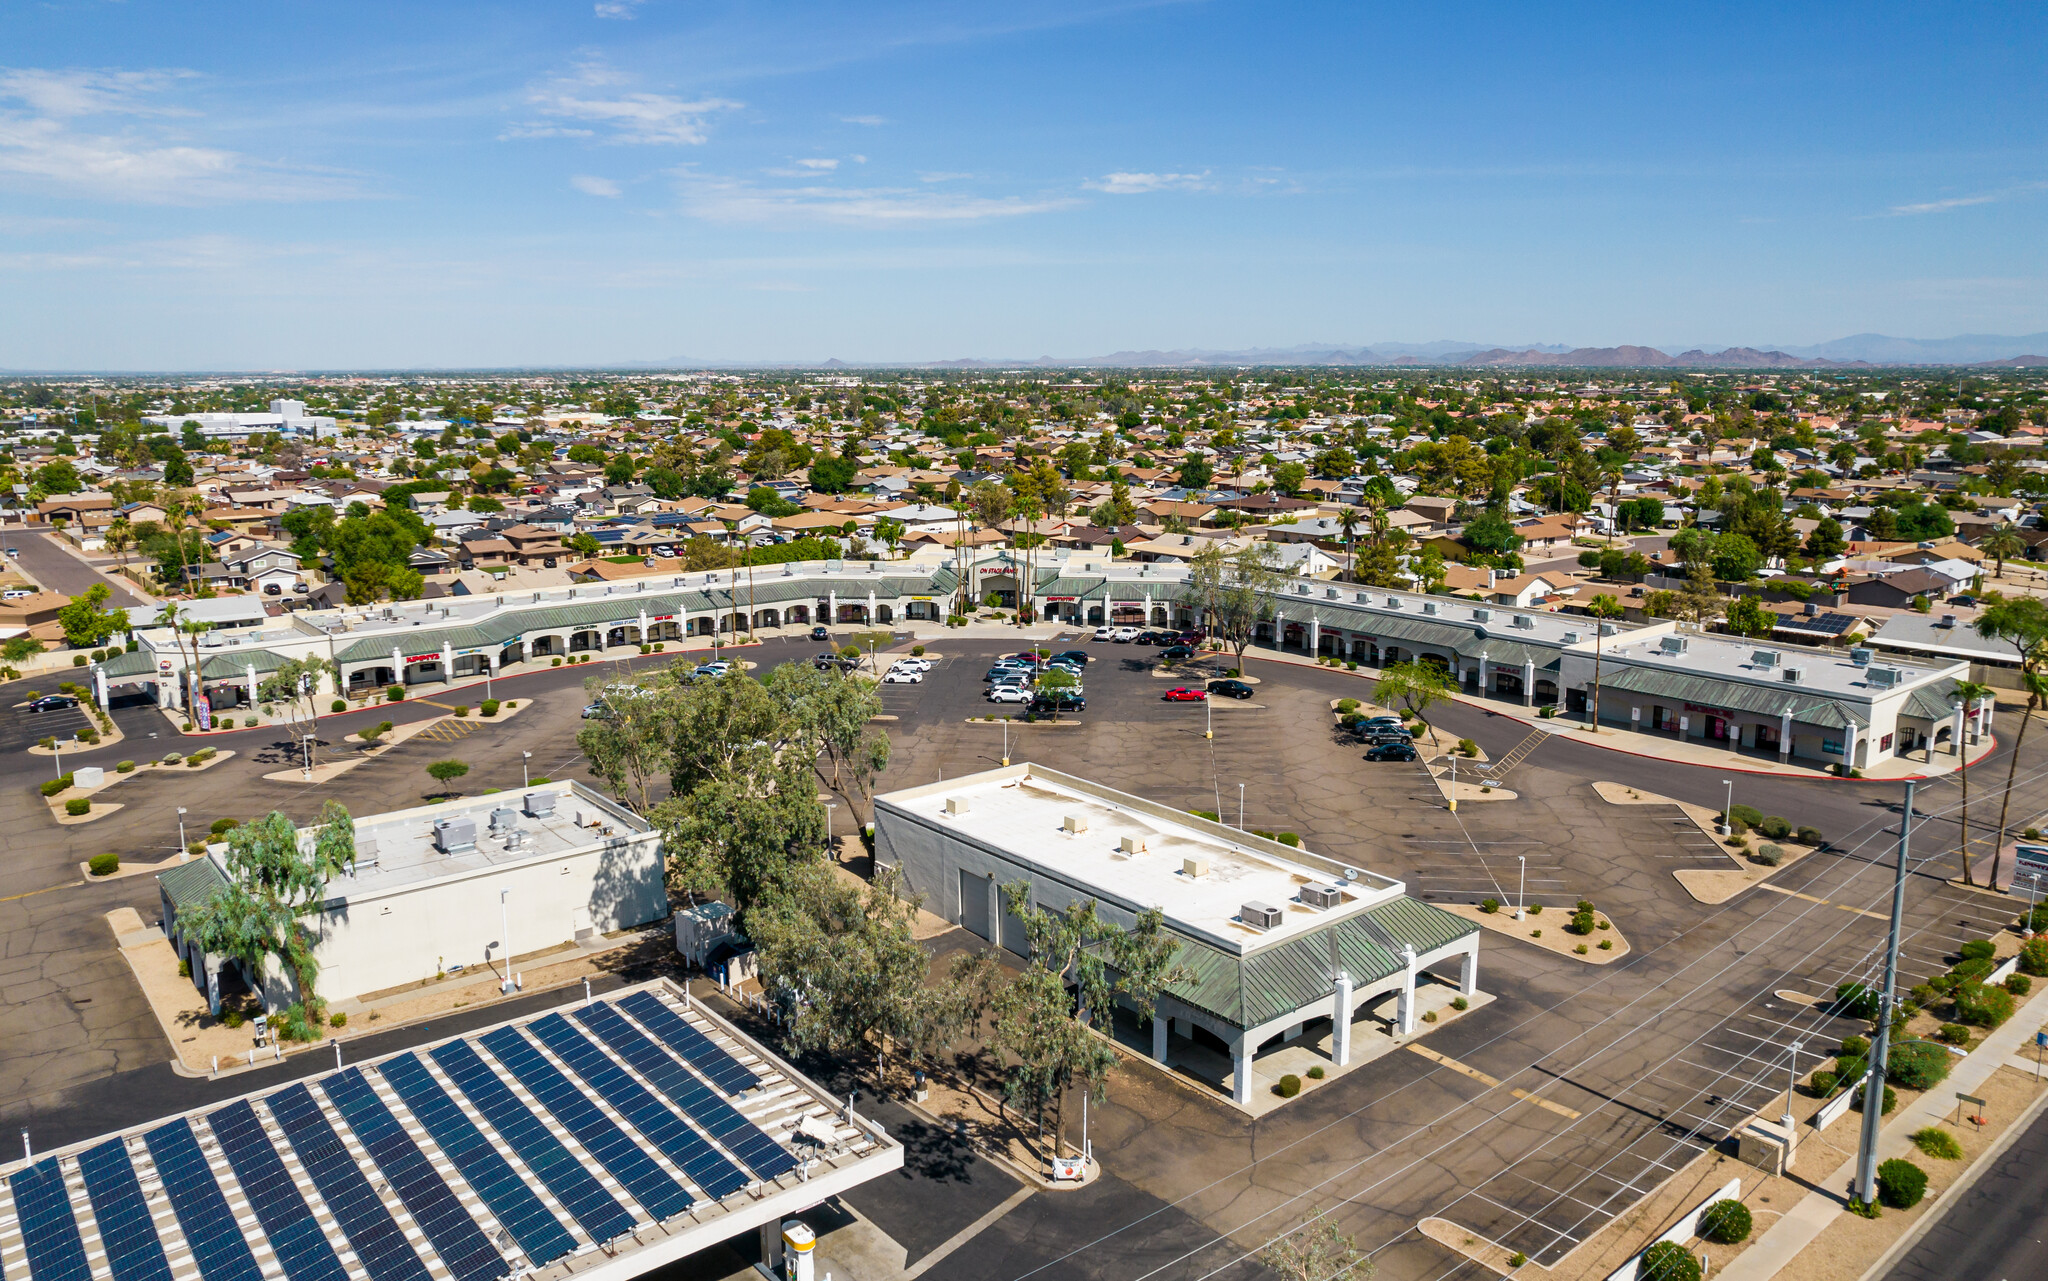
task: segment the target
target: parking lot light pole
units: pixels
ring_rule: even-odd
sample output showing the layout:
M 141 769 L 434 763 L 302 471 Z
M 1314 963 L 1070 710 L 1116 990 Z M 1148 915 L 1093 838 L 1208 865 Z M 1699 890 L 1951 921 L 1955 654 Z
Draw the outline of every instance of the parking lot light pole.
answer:
M 1526 896 L 1526 856 L 1517 856 L 1520 867 L 1519 873 L 1518 892 L 1514 918 L 1517 922 L 1525 919 Z
M 1878 1141 L 1881 1129 L 1883 1095 L 1902 926 L 1902 916 L 1915 784 L 1907 780 L 1895 866 L 1895 873 L 1883 985 L 1876 1012 L 1877 1018 L 1866 1073 L 1864 1111 L 1854 1195 L 1865 1204 L 1874 1204 Z
M 1239 827 L 1240 831 L 1244 831 L 1245 807 L 1245 783 L 1239 782 L 1240 794 L 1240 817 Z
M 2025 919 L 2025 928 L 2023 932 L 2030 937 L 2034 932 L 2034 911 L 2039 889 L 2039 882 L 2040 874 L 2036 872 L 2027 872 L 2026 876 L 2030 883 L 2029 904 L 2029 909 Z
M 1206 696 L 1203 700 L 1205 707 L 1205 739 L 1213 739 L 1213 699 Z
M 179 850 L 181 860 L 188 856 L 189 847 L 186 840 L 185 817 L 187 810 L 185 806 L 177 806 L 176 811 L 179 830 Z
M 1722 819 L 1720 826 L 1720 834 L 1725 836 L 1732 834 L 1732 780 L 1723 779 L 1724 786 L 1727 790 Z
M 1789 1048 L 1788 1089 L 1786 1105 L 1783 1120 L 1786 1133 L 1788 1152 L 1791 1145 L 1791 1140 L 1795 1125 L 1793 1114 L 1793 1101 L 1798 1080 L 1797 1059 L 1803 1047 L 1803 1042 L 1795 1041 Z

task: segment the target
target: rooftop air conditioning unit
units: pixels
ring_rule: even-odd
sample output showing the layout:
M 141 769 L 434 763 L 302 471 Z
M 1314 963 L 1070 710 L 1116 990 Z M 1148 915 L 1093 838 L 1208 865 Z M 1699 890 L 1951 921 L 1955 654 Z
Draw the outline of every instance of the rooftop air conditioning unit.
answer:
M 1191 878 L 1202 878 L 1208 875 L 1210 868 L 1209 860 L 1201 857 L 1189 857 L 1183 859 L 1182 874 Z
M 944 812 L 948 815 L 957 816 L 968 812 L 969 808 L 968 802 L 963 796 L 948 797 L 944 803 Z
M 1363 591 L 1356 593 L 1356 603 L 1365 604 L 1369 604 L 1369 594 Z
M 1475 608 L 1472 615 L 1474 620 L 1482 623 L 1490 621 L 1492 614 L 1492 610 L 1484 608 Z
M 516 827 L 517 812 L 509 806 L 500 806 L 491 810 L 489 818 L 489 831 L 494 834 L 510 831 Z
M 1299 890 L 1299 899 L 1303 904 L 1321 910 L 1334 909 L 1342 903 L 1342 893 L 1337 887 L 1329 885 L 1308 885 Z
M 1401 598 L 1390 595 L 1386 597 L 1386 608 L 1397 610 L 1402 607 Z
M 1668 635 L 1661 638 L 1660 647 L 1663 653 L 1669 655 L 1680 655 L 1686 652 L 1688 645 L 1688 638 L 1674 635 Z
M 1522 629 L 1533 630 L 1535 623 L 1533 617 L 1526 615 L 1515 615 L 1513 622 L 1513 626 Z
M 1326 589 L 1326 597 L 1329 599 L 1335 599 L 1339 598 L 1340 594 L 1339 590 L 1333 586 Z
M 1262 930 L 1277 928 L 1282 923 L 1282 912 L 1277 908 L 1255 901 L 1244 903 L 1240 909 L 1240 919 L 1248 926 Z
M 1088 823 L 1085 816 L 1071 814 L 1065 816 L 1063 820 L 1063 830 L 1070 834 L 1076 834 L 1085 833 L 1088 829 Z
M 435 820 L 433 827 L 433 839 L 436 849 L 444 854 L 455 854 L 473 851 L 476 844 L 476 831 L 473 819 L 456 817 Z
M 527 792 L 524 797 L 524 811 L 530 817 L 540 818 L 551 817 L 554 811 L 555 795 L 551 792 Z
M 1903 674 L 1899 669 L 1892 667 L 1873 667 L 1868 670 L 1866 680 L 1871 687 L 1888 689 L 1894 687 L 1902 678 Z
M 1871 663 L 1874 656 L 1874 651 L 1866 647 L 1855 647 L 1850 650 L 1850 658 L 1853 665 L 1860 667 L 1868 667 Z
M 1423 604 L 1423 613 L 1431 615 L 1438 613 L 1438 604 L 1434 601 L 1425 601 Z
M 1945 613 L 1939 621 L 1938 626 L 1945 629 L 1952 629 L 1956 627 L 1957 623 L 1957 615 L 1950 613 Z
M 1144 854 L 1147 850 L 1147 842 L 1143 837 L 1125 836 L 1120 839 L 1120 852 L 1127 855 Z
M 1804 678 L 1804 669 L 1800 667 L 1791 667 L 1787 666 L 1782 671 L 1783 680 L 1787 683 L 1798 683 Z
M 1569 630 L 1563 633 L 1562 639 L 1564 644 L 1569 645 L 1580 643 L 1581 639 L 1581 633 L 1575 630 Z
M 1770 668 L 1776 665 L 1778 656 L 1774 651 L 1762 650 L 1753 651 L 1752 664 L 1757 667 L 1764 668 Z

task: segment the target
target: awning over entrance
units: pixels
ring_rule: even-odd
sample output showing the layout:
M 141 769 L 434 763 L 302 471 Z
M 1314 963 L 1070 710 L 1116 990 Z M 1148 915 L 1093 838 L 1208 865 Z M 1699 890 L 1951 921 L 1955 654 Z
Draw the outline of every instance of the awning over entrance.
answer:
M 1601 681 L 1602 690 L 1638 693 L 1667 700 L 1779 718 L 1789 711 L 1795 721 L 1822 728 L 1868 727 L 1868 717 L 1849 705 L 1792 688 L 1775 690 L 1733 682 L 1627 666 Z

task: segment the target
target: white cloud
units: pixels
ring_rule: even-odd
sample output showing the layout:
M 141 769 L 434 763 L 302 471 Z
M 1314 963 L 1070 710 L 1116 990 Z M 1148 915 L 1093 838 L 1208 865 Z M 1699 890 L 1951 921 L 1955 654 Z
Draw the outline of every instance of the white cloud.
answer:
M 805 158 L 796 160 L 793 163 L 806 170 L 819 171 L 835 171 L 841 162 L 835 158 Z
M 1100 178 L 1086 181 L 1082 184 L 1086 188 L 1112 194 L 1140 194 L 1164 190 L 1193 190 L 1205 186 L 1208 175 L 1206 171 L 1199 174 L 1137 172 L 1118 171 L 1107 174 Z
M 873 127 L 878 127 L 886 123 L 886 119 L 879 115 L 869 114 L 865 115 L 839 116 L 840 121 L 844 123 Z
M 823 223 L 877 227 L 961 223 L 1025 216 L 1069 207 L 1077 202 L 1067 198 L 990 197 L 896 188 L 841 188 L 811 185 L 764 187 L 739 180 L 711 177 L 686 170 L 677 173 L 683 211 L 708 221 L 727 223 Z
M 161 204 L 190 204 L 224 200 L 290 200 L 335 198 L 357 194 L 354 182 L 345 175 L 253 160 L 236 152 L 195 142 L 160 121 L 198 114 L 157 96 L 195 74 L 183 71 L 122 72 L 0 68 L 0 182 L 11 178 L 106 199 Z M 96 127 L 80 127 L 81 120 L 123 117 Z
M 616 198 L 622 194 L 619 184 L 612 180 L 592 175 L 576 175 L 569 180 L 574 188 L 589 195 L 601 197 Z
M 1951 198 L 1935 201 L 1894 206 L 1886 212 L 1891 216 L 1908 216 L 1942 212 L 1954 209 L 1991 203 L 1999 198 L 1995 194 Z
M 596 0 L 594 7 L 595 16 L 600 19 L 631 20 L 636 16 L 636 10 L 645 0 Z
M 923 172 L 918 175 L 920 181 L 927 183 L 937 183 L 964 180 L 975 176 L 970 172 L 935 171 L 933 172 Z
M 550 120 L 517 123 L 500 136 L 507 138 L 580 137 L 603 136 L 606 141 L 618 143 L 700 145 L 708 139 L 707 120 L 717 113 L 738 108 L 742 104 L 721 98 L 682 99 L 673 95 L 624 90 L 630 79 L 596 62 L 580 64 L 571 74 L 551 79 L 529 91 L 526 101 Z

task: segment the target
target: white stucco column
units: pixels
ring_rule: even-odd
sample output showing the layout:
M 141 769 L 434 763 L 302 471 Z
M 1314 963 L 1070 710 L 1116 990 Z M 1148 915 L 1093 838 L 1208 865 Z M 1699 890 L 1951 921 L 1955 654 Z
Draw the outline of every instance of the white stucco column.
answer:
M 1251 1067 L 1252 1055 L 1247 1034 L 1239 1033 L 1232 1043 L 1231 1053 L 1233 1068 L 1233 1100 L 1241 1106 L 1249 1106 L 1251 1101 Z
M 92 669 L 95 693 L 95 700 L 100 707 L 105 708 L 108 702 L 108 683 L 101 665 L 95 664 Z
M 1311 654 L 1319 654 L 1320 628 L 1319 617 L 1312 614 L 1309 623 L 1309 636 L 1308 649 Z
M 1689 739 L 1689 716 L 1681 715 L 1678 722 L 1680 740 L 1684 741 Z
M 1332 1051 L 1335 1062 L 1339 1067 L 1348 1065 L 1351 1051 L 1351 1016 L 1353 985 L 1348 973 L 1340 972 L 1335 979 L 1332 1014 L 1333 1031 L 1332 1036 Z
M 440 664 L 444 684 L 450 684 L 454 680 L 453 663 L 453 653 L 450 645 L 443 643 L 440 652 Z
M 1965 705 L 1959 701 L 1952 708 L 1952 719 L 1951 746 L 1960 761 L 1965 751 Z
M 1152 598 L 1149 590 L 1143 595 L 1144 625 L 1148 627 L 1151 626 L 1152 608 Z
M 250 705 L 256 704 L 257 700 L 258 681 L 253 663 L 247 663 L 245 667 L 245 684 L 247 695 Z
M 1103 604 L 1103 625 L 1113 624 L 1115 603 L 1113 598 L 1105 592 Z
M 1485 653 L 1480 653 L 1478 661 L 1478 692 L 1481 697 L 1486 697 L 1490 693 L 1491 671 L 1490 656 Z
M 1275 610 L 1272 624 L 1273 630 L 1273 642 L 1276 649 L 1284 649 L 1286 616 L 1283 612 Z
M 1459 988 L 1461 994 L 1469 997 L 1476 993 L 1478 962 L 1478 938 L 1475 936 L 1468 940 L 1468 949 L 1464 954 L 1461 964 Z
M 837 601 L 836 588 L 828 592 L 828 617 L 821 621 L 828 625 L 837 625 Z
M 1793 740 L 1792 729 L 1792 713 L 1789 708 L 1781 714 L 1781 722 L 1779 740 L 1779 752 L 1782 758 L 1789 758 L 1792 751 Z
M 646 611 L 644 607 L 638 611 L 639 642 L 644 644 L 649 642 L 648 628 L 649 624 Z
M 1412 945 L 1404 945 L 1402 955 L 1404 965 L 1403 984 L 1400 990 L 1397 1012 L 1396 1034 L 1405 1036 L 1413 1033 L 1416 1019 L 1415 998 L 1417 971 L 1417 958 Z
M 1171 1018 L 1155 1008 L 1152 1024 L 1152 1056 L 1156 1062 L 1163 1064 L 1167 1063 Z
M 392 682 L 398 684 L 403 685 L 407 683 L 405 677 L 405 667 L 402 651 L 394 645 L 390 653 L 393 671 Z
M 1525 706 L 1534 706 L 1534 684 L 1535 666 L 1532 658 L 1524 662 L 1523 701 Z
M 871 589 L 867 594 L 867 622 L 870 627 L 874 626 L 878 617 L 876 593 Z M 749 619 L 749 630 L 751 630 L 752 620 Z
M 1856 751 L 1858 744 L 1858 728 L 1853 722 L 1845 728 L 1843 760 L 1845 775 L 1848 769 L 1856 768 Z
M 1640 706 L 1631 706 L 1631 728 L 1632 732 L 1640 732 L 1640 728 L 1641 714 L 1642 710 Z

